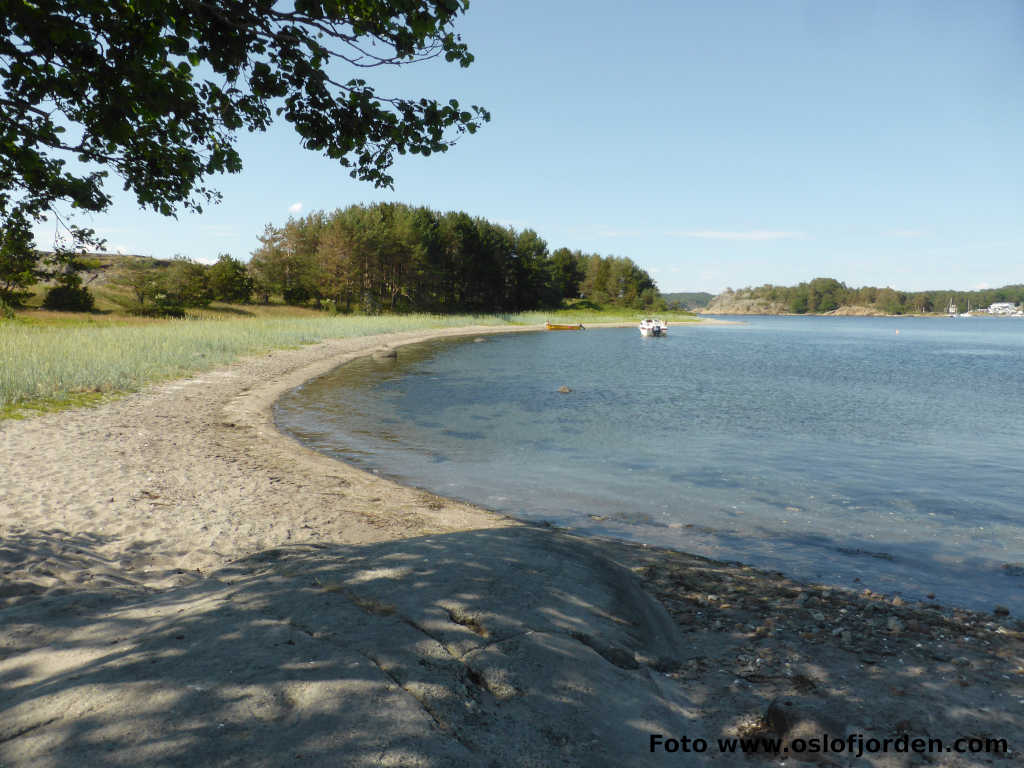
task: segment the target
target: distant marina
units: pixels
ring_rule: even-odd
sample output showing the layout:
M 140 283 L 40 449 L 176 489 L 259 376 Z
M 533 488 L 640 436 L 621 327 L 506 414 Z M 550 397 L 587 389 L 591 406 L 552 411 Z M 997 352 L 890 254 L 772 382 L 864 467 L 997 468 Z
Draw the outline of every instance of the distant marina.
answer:
M 1020 318 L 1024 317 L 1024 310 L 1012 302 L 997 302 L 983 308 L 977 308 L 972 311 L 969 302 L 967 312 L 958 314 L 956 304 L 951 303 L 947 313 L 951 316 L 958 317 L 969 317 L 979 315 L 985 315 L 1001 317 L 1009 317 Z

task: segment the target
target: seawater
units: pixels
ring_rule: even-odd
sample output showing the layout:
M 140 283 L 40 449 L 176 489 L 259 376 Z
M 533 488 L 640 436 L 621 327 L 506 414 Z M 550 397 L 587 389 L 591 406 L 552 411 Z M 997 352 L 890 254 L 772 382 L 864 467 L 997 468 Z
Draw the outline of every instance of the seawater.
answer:
M 939 601 L 989 609 L 997 602 L 1024 613 L 1024 408 L 1024 321 L 1008 319 L 755 317 L 730 326 L 673 326 L 667 338 L 644 339 L 633 328 L 491 335 L 483 342 L 445 340 L 400 349 L 397 361 L 361 359 L 303 385 L 278 401 L 278 426 L 311 447 L 403 482 L 529 520 L 544 520 L 586 534 L 630 539 L 782 571 L 797 578 L 921 597 L 933 592 Z

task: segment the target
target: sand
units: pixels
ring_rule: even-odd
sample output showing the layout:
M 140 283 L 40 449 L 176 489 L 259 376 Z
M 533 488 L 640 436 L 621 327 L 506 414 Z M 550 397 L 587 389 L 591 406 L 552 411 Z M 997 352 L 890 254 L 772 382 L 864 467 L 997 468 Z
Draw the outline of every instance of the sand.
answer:
M 275 430 L 270 405 L 286 390 L 358 356 L 438 337 L 515 331 L 487 327 L 340 340 L 272 353 L 87 408 L 0 424 L 0 765 L 182 764 L 427 765 L 637 765 L 780 762 L 770 755 L 669 754 L 645 749 L 652 727 L 676 736 L 800 735 L 806 727 L 883 737 L 1008 739 L 1009 752 L 812 756 L 825 765 L 1024 765 L 1024 625 L 1017 619 L 789 581 L 778 574 L 615 541 L 582 540 L 403 486 L 308 450 Z M 315 657 L 331 674 L 295 679 L 296 659 L 281 653 Z M 803 712 L 805 723 L 780 720 L 779 712 Z

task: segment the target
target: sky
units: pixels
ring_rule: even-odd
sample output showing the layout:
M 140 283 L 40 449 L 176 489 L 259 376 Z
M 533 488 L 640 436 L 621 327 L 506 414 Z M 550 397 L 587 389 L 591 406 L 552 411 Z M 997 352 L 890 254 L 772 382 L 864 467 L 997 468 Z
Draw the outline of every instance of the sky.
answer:
M 493 121 L 442 155 L 401 157 L 393 169 L 395 188 L 387 191 L 351 179 L 337 163 L 303 148 L 287 123 L 238 138 L 243 173 L 213 178 L 224 199 L 199 215 L 181 211 L 176 220 L 145 211 L 113 181 L 114 205 L 108 213 L 77 219 L 107 239 L 108 250 L 167 258 L 179 254 L 210 263 L 222 252 L 247 261 L 267 223 L 280 226 L 293 216 L 385 200 L 465 212 L 510 226 L 535 229 L 550 246 L 629 257 L 651 273 L 662 291 L 719 291 L 766 283 L 789 285 L 824 275 L 855 285 L 891 286 L 901 290 L 992 287 L 1024 281 L 1024 5 L 1020 0 L 952 1 L 722 0 L 711 3 L 667 0 L 475 0 L 456 28 L 477 59 L 468 70 L 440 60 L 360 73 L 384 95 L 456 99 L 489 108 Z M 48 225 L 36 233 L 40 248 L 53 243 Z

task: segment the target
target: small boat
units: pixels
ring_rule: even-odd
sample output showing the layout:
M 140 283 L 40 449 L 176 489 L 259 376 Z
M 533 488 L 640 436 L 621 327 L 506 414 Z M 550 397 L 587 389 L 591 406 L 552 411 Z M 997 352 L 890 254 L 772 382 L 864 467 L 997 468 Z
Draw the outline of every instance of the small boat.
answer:
M 659 337 L 667 335 L 668 327 L 668 323 L 661 320 L 646 319 L 640 322 L 639 328 L 641 335 L 646 337 L 651 336 Z
M 585 329 L 582 323 L 574 324 L 554 324 L 546 321 L 545 326 L 546 330 L 552 331 L 561 330 L 585 330 Z

